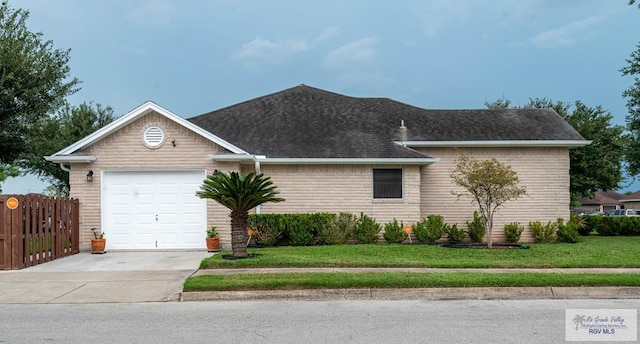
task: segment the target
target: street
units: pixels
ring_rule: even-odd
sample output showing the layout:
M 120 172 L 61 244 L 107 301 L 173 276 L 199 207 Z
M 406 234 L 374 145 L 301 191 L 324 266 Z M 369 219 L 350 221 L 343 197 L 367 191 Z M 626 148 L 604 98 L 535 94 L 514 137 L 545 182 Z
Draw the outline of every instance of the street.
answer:
M 560 343 L 565 341 L 565 308 L 617 308 L 640 309 L 640 299 L 619 300 L 509 300 L 405 301 L 250 301 L 101 304 L 48 304 L 28 305 L 0 304 L 0 343 L 368 343 Z

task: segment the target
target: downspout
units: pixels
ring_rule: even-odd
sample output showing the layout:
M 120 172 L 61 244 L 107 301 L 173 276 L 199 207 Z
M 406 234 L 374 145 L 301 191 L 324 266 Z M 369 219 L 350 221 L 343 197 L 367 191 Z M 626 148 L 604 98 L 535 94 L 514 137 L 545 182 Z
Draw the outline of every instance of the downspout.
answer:
M 260 174 L 260 161 L 256 158 L 254 156 L 254 158 L 255 166 L 254 164 L 256 174 Z M 259 204 L 256 208 L 256 214 L 261 214 L 261 207 Z
M 59 163 L 60 168 L 64 171 L 68 173 L 70 172 L 70 168 L 65 167 L 64 164 L 65 163 Z

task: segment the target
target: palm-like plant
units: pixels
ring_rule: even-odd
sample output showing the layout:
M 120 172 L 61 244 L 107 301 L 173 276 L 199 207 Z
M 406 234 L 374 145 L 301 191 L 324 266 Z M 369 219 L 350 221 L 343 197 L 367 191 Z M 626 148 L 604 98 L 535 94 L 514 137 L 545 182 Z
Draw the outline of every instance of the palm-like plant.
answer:
M 249 173 L 241 176 L 238 172 L 225 173 L 217 171 L 204 180 L 201 186 L 201 191 L 197 191 L 196 195 L 201 198 L 211 199 L 231 210 L 231 236 L 233 257 L 247 257 L 247 220 L 249 211 L 259 205 L 269 202 L 281 202 L 285 199 L 277 197 L 278 192 L 270 179 L 262 174 Z

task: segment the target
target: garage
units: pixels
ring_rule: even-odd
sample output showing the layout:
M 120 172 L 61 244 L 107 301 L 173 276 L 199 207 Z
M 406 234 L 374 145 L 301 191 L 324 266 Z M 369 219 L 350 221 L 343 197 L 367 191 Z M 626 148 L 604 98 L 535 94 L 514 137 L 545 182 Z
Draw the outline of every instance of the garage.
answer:
M 206 200 L 201 199 L 195 195 L 206 176 L 205 170 L 175 170 L 173 171 L 102 171 L 102 228 L 107 238 L 107 249 L 116 250 L 156 250 L 179 249 L 205 249 L 206 211 Z

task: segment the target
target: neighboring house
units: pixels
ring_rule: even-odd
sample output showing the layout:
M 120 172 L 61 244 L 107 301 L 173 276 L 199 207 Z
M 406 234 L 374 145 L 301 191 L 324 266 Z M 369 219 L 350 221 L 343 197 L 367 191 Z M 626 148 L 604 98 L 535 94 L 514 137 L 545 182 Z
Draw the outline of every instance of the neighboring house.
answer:
M 640 191 L 638 191 L 628 195 L 624 195 L 620 200 L 621 203 L 625 209 L 640 209 Z
M 621 199 L 626 196 L 614 191 L 607 191 L 599 190 L 591 197 L 586 197 L 581 200 L 581 206 L 578 210 L 583 213 L 589 214 L 590 213 L 601 213 L 599 214 L 607 213 L 613 210 L 620 209 L 622 204 Z
M 457 189 L 449 176 L 460 153 L 479 159 L 495 158 L 515 169 L 529 196 L 507 203 L 496 215 L 494 230 L 499 241 L 504 223 L 516 221 L 525 224 L 532 220 L 549 221 L 569 217 L 569 149 L 589 144 L 552 109 L 466 110 L 426 110 L 385 98 L 355 98 L 301 85 L 286 90 L 247 101 L 186 120 L 151 102 L 147 102 L 87 137 L 46 158 L 70 170 L 71 197 L 80 199 L 82 246 L 87 249 L 92 227 L 99 227 L 106 233 L 108 249 L 175 249 L 204 248 L 205 229 L 213 224 L 219 228 L 223 245 L 230 242 L 229 211 L 212 201 L 201 200 L 194 195 L 207 175 L 217 170 L 248 172 L 257 171 L 270 176 L 286 202 L 262 205 L 261 213 L 336 212 L 365 213 L 384 223 L 395 218 L 411 225 L 430 214 L 442 214 L 446 221 L 464 227 L 475 209 L 470 199 L 453 197 L 452 191 Z M 530 241 L 531 235 L 526 231 L 522 239 Z

